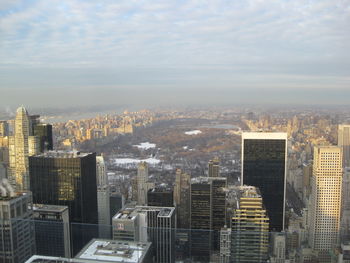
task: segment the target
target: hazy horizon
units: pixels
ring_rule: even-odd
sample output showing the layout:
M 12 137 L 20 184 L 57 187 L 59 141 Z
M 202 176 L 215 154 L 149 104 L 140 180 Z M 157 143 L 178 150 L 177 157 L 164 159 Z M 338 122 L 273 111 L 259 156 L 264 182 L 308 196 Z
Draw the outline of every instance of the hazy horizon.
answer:
M 166 105 L 207 105 L 249 104 L 344 105 L 350 97 L 350 55 L 349 51 L 350 41 L 350 2 L 346 1 L 245 1 L 117 1 L 49 1 L 39 0 L 21 1 L 3 0 L 0 5 L 0 103 L 3 107 L 15 107 L 22 104 L 32 107 L 57 107 L 99 105 L 161 106 Z

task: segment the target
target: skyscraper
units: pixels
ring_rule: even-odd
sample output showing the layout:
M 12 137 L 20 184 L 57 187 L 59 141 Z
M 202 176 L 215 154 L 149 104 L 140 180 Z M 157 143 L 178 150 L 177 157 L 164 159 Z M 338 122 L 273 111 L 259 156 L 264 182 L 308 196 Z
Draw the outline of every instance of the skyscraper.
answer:
M 108 182 L 107 178 L 105 162 L 103 156 L 96 156 L 96 164 L 97 186 L 104 186 L 108 184 Z
M 18 263 L 22 263 L 35 253 L 35 242 L 34 227 L 32 205 L 32 200 L 30 192 L 14 192 L 7 182 L 6 184 L 1 183 L 0 188 L 1 193 L 0 200 L 0 223 L 1 237 L 0 239 L 1 243 L 0 248 L 0 262 Z
M 177 169 L 176 172 L 175 184 L 174 191 L 174 201 L 176 205 L 177 213 L 177 228 L 180 229 L 189 229 L 190 227 L 190 194 L 191 176 L 186 173 L 182 173 L 181 169 Z
M 41 153 L 42 152 L 52 150 L 53 150 L 53 140 L 52 129 L 52 125 L 50 124 L 36 123 L 33 127 L 34 136 L 38 137 L 40 146 L 39 148 Z
M 242 173 L 241 184 L 255 186 L 259 188 L 270 219 L 270 231 L 276 231 L 280 232 L 284 229 L 285 205 L 286 181 L 287 144 L 287 133 L 246 132 L 242 134 Z
M 72 222 L 73 250 L 73 254 L 77 253 L 82 246 L 93 237 L 97 237 L 97 226 L 87 224 L 97 224 L 98 220 L 96 174 L 96 157 L 95 153 L 66 152 L 49 151 L 39 155 L 29 157 L 29 161 L 31 186 L 31 190 L 33 193 L 33 201 L 36 203 L 68 206 L 69 210 L 70 220 Z
M 150 188 L 154 187 L 154 184 L 150 183 L 148 180 L 148 164 L 145 162 L 140 162 L 138 166 L 137 175 L 137 204 L 140 205 L 147 205 L 147 193 Z
M 310 228 L 309 235 L 309 241 L 311 248 L 319 252 L 320 262 L 330 262 L 329 253 L 330 250 L 339 243 L 338 237 L 340 222 L 341 196 L 342 182 L 342 151 L 341 147 L 333 146 L 320 146 L 318 147 L 314 147 L 314 158 L 312 184 L 310 212 L 310 220 L 309 224 Z
M 267 259 L 269 226 L 269 219 L 263 204 L 263 199 L 257 188 L 250 186 L 241 186 L 238 191 L 238 201 L 236 209 L 234 209 L 231 225 L 232 234 L 231 235 L 232 240 L 231 243 L 231 262 L 237 263 L 240 262 L 258 263 L 263 262 Z
M 191 180 L 190 202 L 191 214 L 190 212 L 191 236 L 191 253 L 194 261 L 198 260 L 204 262 L 210 261 L 210 256 L 213 249 L 218 249 L 219 247 L 220 230 L 225 224 L 226 217 L 225 194 L 224 189 L 227 183 L 226 178 L 220 177 L 198 177 Z
M 67 206 L 46 205 L 40 204 L 34 204 L 33 207 L 34 216 L 35 234 L 35 239 L 37 251 L 37 254 L 42 255 L 50 256 L 71 257 L 70 229 L 69 214 Z
M 209 161 L 208 164 L 208 176 L 211 177 L 219 177 L 219 162 L 220 162 L 218 157 L 215 157 L 215 158 Z
M 19 107 L 16 112 L 15 124 L 14 131 L 14 136 L 9 136 L 9 163 L 10 167 L 9 172 L 10 172 L 9 176 L 10 182 L 16 189 L 21 190 L 29 190 L 28 163 L 28 157 L 29 155 L 38 153 L 37 141 L 35 137 L 31 136 L 31 124 L 30 119 L 28 113 L 24 107 Z
M 342 147 L 343 149 L 343 166 L 346 167 L 350 167 L 350 124 L 347 125 L 343 124 L 344 125 L 339 125 L 338 130 L 338 146 Z

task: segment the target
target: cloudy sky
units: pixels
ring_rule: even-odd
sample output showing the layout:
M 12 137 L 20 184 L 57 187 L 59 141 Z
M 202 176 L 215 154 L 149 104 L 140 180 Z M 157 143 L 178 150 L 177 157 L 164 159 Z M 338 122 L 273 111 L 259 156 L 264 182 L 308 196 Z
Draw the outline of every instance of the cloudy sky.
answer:
M 0 105 L 66 105 L 142 103 L 146 101 L 151 104 L 182 103 L 268 103 L 339 104 L 348 103 L 350 96 L 350 0 L 310 0 L 277 1 L 273 0 L 202 0 L 148 0 L 105 1 L 69 0 L 0 0 Z

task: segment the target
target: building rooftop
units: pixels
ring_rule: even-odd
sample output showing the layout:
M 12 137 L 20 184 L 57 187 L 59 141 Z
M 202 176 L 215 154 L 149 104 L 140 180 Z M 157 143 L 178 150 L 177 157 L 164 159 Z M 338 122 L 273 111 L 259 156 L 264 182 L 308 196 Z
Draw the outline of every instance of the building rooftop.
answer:
M 135 207 L 129 207 L 125 208 L 117 213 L 113 218 L 112 220 L 119 219 L 124 220 L 122 219 L 129 220 L 135 220 L 138 214 L 143 214 L 147 212 L 148 211 L 159 211 L 158 215 L 156 216 L 161 217 L 171 217 L 176 209 L 173 207 L 167 207 L 147 206 L 137 206 Z
M 33 210 L 39 212 L 43 211 L 48 212 L 63 212 L 69 208 L 66 206 L 53 205 L 41 204 L 33 204 Z
M 60 151 L 54 150 L 56 151 L 49 151 L 39 154 L 35 155 L 35 157 L 50 158 L 76 158 L 85 157 L 93 153 L 84 153 L 77 151 Z
M 94 239 L 87 244 L 76 257 L 76 259 L 84 259 L 93 261 L 110 262 L 114 262 L 133 263 L 142 262 L 146 254 L 150 248 L 151 244 L 150 242 L 135 242 L 120 240 L 106 240 Z

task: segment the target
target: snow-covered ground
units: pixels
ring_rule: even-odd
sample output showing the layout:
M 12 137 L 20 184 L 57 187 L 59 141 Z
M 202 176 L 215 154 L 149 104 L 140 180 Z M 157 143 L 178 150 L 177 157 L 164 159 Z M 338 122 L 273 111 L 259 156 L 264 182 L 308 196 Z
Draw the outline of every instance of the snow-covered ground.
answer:
M 139 145 L 133 145 L 133 146 L 138 148 L 140 149 L 147 150 L 153 148 L 157 147 L 155 146 L 157 145 L 152 143 L 146 142 L 142 142 L 144 143 L 140 143 Z
M 188 131 L 184 133 L 187 135 L 197 135 L 202 133 L 202 131 L 198 130 L 191 130 L 193 131 Z
M 143 161 L 148 163 L 150 165 L 156 165 L 160 163 L 161 161 L 159 159 L 153 158 L 142 159 L 142 160 L 130 158 L 117 158 L 112 162 L 118 166 L 122 166 L 135 165 Z

